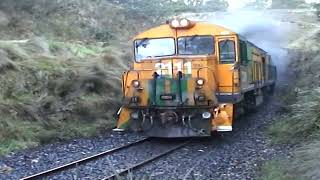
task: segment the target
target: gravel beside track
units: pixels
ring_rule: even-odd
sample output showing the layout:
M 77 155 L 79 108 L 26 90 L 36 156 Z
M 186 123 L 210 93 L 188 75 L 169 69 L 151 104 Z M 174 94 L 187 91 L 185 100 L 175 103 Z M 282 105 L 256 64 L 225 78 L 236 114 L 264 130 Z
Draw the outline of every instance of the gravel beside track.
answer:
M 168 141 L 160 140 L 155 140 L 151 139 L 150 141 L 143 142 L 112 154 L 113 155 L 103 157 L 98 160 L 94 161 L 81 165 L 76 168 L 53 175 L 48 177 L 48 179 L 58 180 L 69 179 L 102 179 L 111 175 L 115 174 L 119 170 L 126 169 L 132 165 L 142 162 L 145 160 L 158 155 L 164 152 L 168 149 L 172 148 L 176 146 L 181 142 L 173 140 Z M 150 149 L 155 148 L 153 147 L 157 147 L 151 151 L 143 151 Z
M 80 159 L 96 154 L 115 147 L 144 138 L 144 136 L 138 134 L 124 133 L 125 134 L 117 133 L 108 133 L 99 137 L 88 139 L 79 139 L 68 142 L 47 145 L 42 147 L 27 150 L 16 153 L 12 153 L 4 157 L 0 158 L 0 173 L 0 179 L 18 179 L 27 176 L 62 165 Z M 5 171 L 1 171 L 2 170 L 7 170 Z
M 263 106 L 256 112 L 241 118 L 235 123 L 233 132 L 222 135 L 217 135 L 211 138 L 201 139 L 197 142 L 189 145 L 181 150 L 177 151 L 149 166 L 142 168 L 135 172 L 133 172 L 137 177 L 141 177 L 147 175 L 152 177 L 152 179 L 236 179 L 255 179 L 257 176 L 256 172 L 260 165 L 266 160 L 268 160 L 278 156 L 290 156 L 289 151 L 292 147 L 286 146 L 271 146 L 270 141 L 266 135 L 266 128 L 273 120 L 277 120 L 277 112 L 279 108 L 279 104 L 276 104 L 275 101 L 271 101 Z
M 272 100 L 254 112 L 241 118 L 235 123 L 233 132 L 218 135 L 208 138 L 204 138 L 193 139 L 193 143 L 132 172 L 134 177 L 140 179 L 145 176 L 152 177 L 152 179 L 252 179 L 256 177 L 256 171 L 260 164 L 264 161 L 280 155 L 288 155 L 288 146 L 273 146 L 269 145 L 269 141 L 265 134 L 266 128 L 273 120 L 277 120 L 277 112 L 280 105 L 274 100 Z M 0 166 L 7 166 L 13 169 L 10 173 L 0 173 L 0 179 L 17 179 L 29 175 L 98 153 L 144 137 L 136 134 L 126 134 L 112 133 L 92 139 L 80 139 L 68 143 L 48 145 L 43 147 L 20 152 L 0 159 Z M 66 172 L 59 174 L 49 179 L 97 179 L 109 174 L 113 171 L 110 164 L 116 169 L 122 169 L 133 163 L 139 162 L 168 148 L 174 144 L 180 143 L 185 140 L 171 140 L 159 139 L 156 141 L 147 143 L 142 146 L 132 147 L 123 151 L 98 161 L 93 162 L 92 166 L 81 166 L 72 172 Z

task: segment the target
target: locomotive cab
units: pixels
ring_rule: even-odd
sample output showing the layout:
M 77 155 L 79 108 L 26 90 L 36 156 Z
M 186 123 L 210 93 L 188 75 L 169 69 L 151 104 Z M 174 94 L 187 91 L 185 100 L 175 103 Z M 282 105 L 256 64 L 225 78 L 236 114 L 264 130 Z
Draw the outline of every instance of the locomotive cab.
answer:
M 118 112 L 117 129 L 139 131 L 143 132 L 149 136 L 160 137 L 181 137 L 210 136 L 212 131 L 232 131 L 232 124 L 235 104 L 240 103 L 245 95 L 241 89 L 253 84 L 246 79 L 242 79 L 239 75 L 249 76 L 245 68 L 241 71 L 240 65 L 251 67 L 250 65 L 241 64 L 240 55 L 240 38 L 236 33 L 222 27 L 202 22 L 193 22 L 187 19 L 175 19 L 167 23 L 138 34 L 133 41 L 134 58 L 133 68 L 122 75 L 122 87 L 123 99 L 122 106 Z M 267 75 L 262 74 L 262 69 L 255 69 L 260 73 L 257 78 L 258 82 Z M 252 79 L 256 74 L 252 71 Z

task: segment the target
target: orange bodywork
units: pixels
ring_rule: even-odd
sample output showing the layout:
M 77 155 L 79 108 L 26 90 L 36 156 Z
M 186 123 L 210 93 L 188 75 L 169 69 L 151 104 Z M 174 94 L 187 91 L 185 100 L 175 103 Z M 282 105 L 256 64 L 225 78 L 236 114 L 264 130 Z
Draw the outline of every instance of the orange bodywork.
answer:
M 219 62 L 217 54 L 219 53 L 218 42 L 221 40 L 229 39 L 237 42 L 237 34 L 225 28 L 215 25 L 203 22 L 199 22 L 189 29 L 176 29 L 172 28 L 167 24 L 156 27 L 141 33 L 133 39 L 156 38 L 170 37 L 174 38 L 197 35 L 210 35 L 214 37 L 215 41 L 215 49 L 213 54 L 208 56 L 174 56 L 157 60 L 159 61 L 153 59 L 149 61 L 146 60 L 142 62 L 134 62 L 132 70 L 124 74 L 123 90 L 124 96 L 132 97 L 135 92 L 133 89 L 129 89 L 131 81 L 139 78 L 142 82 L 142 86 L 145 86 L 143 79 L 150 79 L 154 71 L 174 77 L 177 74 L 178 70 L 182 70 L 182 73 L 192 74 L 190 76 L 195 78 L 199 76 L 205 79 L 207 84 L 203 90 L 208 96 L 213 96 L 217 93 L 235 93 L 240 91 L 239 86 L 234 86 L 234 84 L 240 84 L 237 70 L 232 70 L 233 64 L 219 64 Z M 233 112 L 233 104 L 224 104 L 223 108 L 218 106 L 215 113 L 213 108 L 212 111 L 214 115 L 211 121 L 213 130 L 218 129 L 219 126 L 230 127 L 232 126 Z M 120 128 L 127 122 L 130 117 L 130 110 L 123 108 L 117 123 L 117 127 Z M 161 60 L 161 64 L 167 64 L 180 65 L 181 67 L 177 66 L 173 66 L 171 70 L 167 68 L 163 68 L 157 65 Z M 147 95 L 142 92 L 140 93 L 141 101 L 141 105 L 147 105 Z M 187 68 L 183 65 L 187 63 L 191 64 L 191 71 Z M 188 88 L 193 89 L 193 83 L 190 83 Z
M 176 86 L 171 79 L 177 79 L 179 72 L 188 77 L 183 80 L 183 86 L 186 92 L 182 94 L 186 100 L 183 105 L 187 107 L 197 108 L 206 105 L 210 107 L 211 117 L 211 131 L 231 131 L 234 113 L 235 102 L 228 101 L 220 102 L 216 97 L 221 96 L 238 95 L 240 102 L 244 92 L 252 86 L 252 82 L 266 81 L 268 74 L 263 73 L 262 58 L 262 51 L 255 47 L 251 48 L 250 57 L 252 52 L 252 63 L 245 68 L 241 69 L 242 65 L 240 57 L 240 44 L 239 46 L 240 37 L 234 32 L 220 26 L 203 22 L 195 22 L 188 28 L 172 28 L 168 23 L 148 30 L 137 35 L 134 40 L 152 39 L 159 38 L 172 38 L 176 40 L 180 37 L 205 36 L 212 36 L 214 40 L 214 49 L 212 54 L 202 55 L 176 55 L 161 57 L 155 57 L 138 62 L 134 61 L 132 69 L 124 73 L 122 79 L 122 87 L 124 102 L 128 101 L 132 97 L 139 97 L 139 107 L 148 107 L 152 98 L 150 96 L 151 87 L 150 82 L 155 72 L 159 75 L 166 77 L 161 82 L 160 92 L 167 92 L 176 91 Z M 227 40 L 234 42 L 234 60 L 230 63 L 221 63 L 219 46 L 220 42 L 224 42 Z M 118 113 L 117 128 L 124 129 L 127 127 L 130 120 L 130 115 L 133 109 L 124 105 Z M 199 78 L 204 79 L 205 83 L 203 87 L 198 88 L 195 82 Z M 206 97 L 207 101 L 202 103 L 195 100 L 199 94 Z M 132 82 L 137 79 L 140 83 L 140 89 L 132 88 Z M 161 106 L 165 107 L 175 105 L 173 104 L 163 103 L 156 106 Z M 179 52 L 175 44 L 175 52 Z

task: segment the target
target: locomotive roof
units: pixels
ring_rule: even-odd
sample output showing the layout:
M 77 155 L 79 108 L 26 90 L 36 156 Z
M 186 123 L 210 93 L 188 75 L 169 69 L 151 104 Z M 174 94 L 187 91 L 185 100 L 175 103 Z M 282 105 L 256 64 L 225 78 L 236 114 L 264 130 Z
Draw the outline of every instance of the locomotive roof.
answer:
M 247 42 L 249 44 L 257 49 L 258 49 L 263 53 L 267 54 L 267 52 L 256 45 L 250 41 L 245 38 L 244 36 L 238 35 L 240 40 Z
M 215 36 L 220 35 L 234 35 L 238 34 L 228 29 L 221 26 L 205 22 L 196 22 L 191 28 L 185 29 L 179 29 L 179 36 L 198 35 L 211 35 Z M 134 39 L 152 38 L 171 37 L 175 37 L 176 35 L 176 29 L 172 28 L 169 24 L 164 24 L 147 30 L 137 35 Z
M 245 41 L 255 48 L 260 50 L 263 53 L 267 54 L 267 52 L 257 46 L 253 43 L 249 41 L 244 37 L 237 33 L 227 28 L 214 24 L 206 22 L 194 22 L 194 26 L 184 29 L 179 29 L 179 36 L 183 36 L 202 35 L 211 35 L 215 36 L 224 35 L 237 35 L 241 40 Z M 172 37 L 176 37 L 176 30 L 178 29 L 173 28 L 167 23 L 147 30 L 140 33 L 136 36 L 135 35 L 134 39 L 155 38 Z

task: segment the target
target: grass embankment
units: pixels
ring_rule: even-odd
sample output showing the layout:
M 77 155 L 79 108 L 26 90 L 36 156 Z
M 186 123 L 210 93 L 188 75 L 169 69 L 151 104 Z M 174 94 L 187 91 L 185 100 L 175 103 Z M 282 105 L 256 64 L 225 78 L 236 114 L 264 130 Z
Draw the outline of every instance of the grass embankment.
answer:
M 112 126 L 114 120 L 112 116 L 120 105 L 121 97 L 120 77 L 122 72 L 127 69 L 132 56 L 126 51 L 131 50 L 127 45 L 130 38 L 139 31 L 151 26 L 154 22 L 159 23 L 163 22 L 164 18 L 185 10 L 193 9 L 182 2 L 146 1 L 133 2 L 119 1 L 86 1 L 78 0 L 58 1 L 18 0 L 20 1 L 2 0 L 0 4 L 0 40 L 33 39 L 29 41 L 0 41 L 0 155 L 16 150 L 58 140 L 94 135 Z
M 130 37 L 138 31 L 149 26 L 152 18 L 138 12 L 134 9 L 128 8 L 125 2 L 118 3 L 111 1 L 81 1 L 77 0 L 63 1 L 20 1 L 2 0 L 0 4 L 0 113 L 0 155 L 6 154 L 14 150 L 30 147 L 45 143 L 77 137 L 85 137 L 98 134 L 113 126 L 114 120 L 112 116 L 116 111 L 121 100 L 120 79 L 122 72 L 127 69 L 130 58 L 129 49 L 127 45 Z
M 303 34 L 307 37 L 299 39 L 296 43 L 295 41 L 290 48 L 294 48 L 300 54 L 293 61 L 287 71 L 294 71 L 295 77 L 292 86 L 285 92 L 287 96 L 284 99 L 284 112 L 268 130 L 273 143 L 282 143 L 297 144 L 299 148 L 294 149 L 291 157 L 285 157 L 265 163 L 262 167 L 262 179 L 278 180 L 305 179 L 320 179 L 320 93 L 320 54 L 320 30 L 317 29 L 310 34 L 309 33 Z
M 33 146 L 54 141 L 93 135 L 112 127 L 114 124 L 112 116 L 119 104 L 121 99 L 120 88 L 120 78 L 121 74 L 127 67 L 128 59 L 122 49 L 127 49 L 124 47 L 105 46 L 99 43 L 91 44 L 76 42 L 62 42 L 48 41 L 42 38 L 36 38 L 26 42 L 20 42 L 0 41 L 0 154 L 5 154 L 14 150 Z

